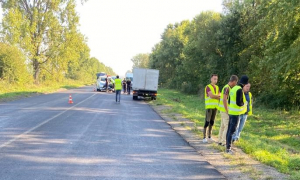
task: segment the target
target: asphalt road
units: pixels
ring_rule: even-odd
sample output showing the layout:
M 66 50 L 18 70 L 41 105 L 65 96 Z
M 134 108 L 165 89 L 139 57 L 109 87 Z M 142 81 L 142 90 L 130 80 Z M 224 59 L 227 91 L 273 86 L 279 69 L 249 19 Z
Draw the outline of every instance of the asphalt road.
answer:
M 128 180 L 139 179 L 151 180 L 164 179 L 226 179 L 217 170 L 208 163 L 191 147 L 155 112 L 143 100 L 133 101 L 130 95 L 121 95 L 121 104 L 115 103 L 115 95 L 111 93 L 92 92 L 93 87 L 83 87 L 81 88 L 28 98 L 0 104 L 0 179 L 26 180 L 30 179 L 73 179 L 124 179 Z M 72 97 L 75 104 L 68 104 L 69 93 Z

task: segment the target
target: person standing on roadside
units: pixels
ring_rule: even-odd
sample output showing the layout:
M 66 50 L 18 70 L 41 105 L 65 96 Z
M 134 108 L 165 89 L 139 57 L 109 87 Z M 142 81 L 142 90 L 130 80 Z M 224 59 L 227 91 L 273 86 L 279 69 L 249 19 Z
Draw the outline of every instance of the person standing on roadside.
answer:
M 106 77 L 105 80 L 106 92 L 108 91 L 108 77 Z
M 119 102 L 120 104 L 121 89 L 122 91 L 122 85 L 121 78 L 120 80 L 118 75 L 117 75 L 115 80 L 115 84 L 116 98 L 116 102 Z
M 236 85 L 238 81 L 238 77 L 236 75 L 232 75 L 230 78 L 229 82 L 223 88 L 221 92 L 221 94 L 219 102 L 219 106 L 218 108 L 220 112 L 221 116 L 221 123 L 219 131 L 218 140 L 218 144 L 224 146 L 226 145 L 226 136 L 229 122 L 228 107 L 228 98 L 230 90 Z
M 240 115 L 240 120 L 237 128 L 234 134 L 233 135 L 233 142 L 238 140 L 240 136 L 241 131 L 242 131 L 248 116 L 251 115 L 252 115 L 252 95 L 250 91 L 250 88 L 251 86 L 249 82 L 247 85 L 245 85 L 243 89 L 247 103 L 247 112 L 244 114 Z
M 124 78 L 122 82 L 123 88 L 124 95 L 126 92 L 126 79 Z
M 212 74 L 210 79 L 211 83 L 205 87 L 205 103 L 206 115 L 204 127 L 203 132 L 203 143 L 207 143 L 208 141 L 206 137 L 207 137 L 207 126 L 208 128 L 208 138 L 211 142 L 212 140 L 212 136 L 211 138 L 212 133 L 212 129 L 214 124 L 215 118 L 217 111 L 218 106 L 220 97 L 219 87 L 216 85 L 218 80 L 218 78 L 217 74 Z
M 130 95 L 131 85 L 131 80 L 129 78 L 127 81 L 127 91 L 128 95 Z
M 231 154 L 235 153 L 231 150 L 232 143 L 232 139 L 233 135 L 236 130 L 239 120 L 240 115 L 245 114 L 247 110 L 247 103 L 245 95 L 243 91 L 243 87 L 248 84 L 248 77 L 245 75 L 241 77 L 239 84 L 235 86 L 230 90 L 228 102 L 228 109 L 229 119 L 228 130 L 226 136 L 226 153 Z

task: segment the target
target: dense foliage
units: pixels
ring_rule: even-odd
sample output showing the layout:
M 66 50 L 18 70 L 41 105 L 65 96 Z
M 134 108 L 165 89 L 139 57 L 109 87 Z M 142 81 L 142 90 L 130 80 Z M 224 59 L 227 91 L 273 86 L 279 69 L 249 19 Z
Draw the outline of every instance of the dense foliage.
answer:
M 76 0 L 53 0 L 49 1 L 39 0 L 0 0 L 3 10 L 3 19 L 1 24 L 0 45 L 0 80 L 4 81 L 22 83 L 26 81 L 38 83 L 46 81 L 59 82 L 65 79 L 70 79 L 90 82 L 96 78 L 96 73 L 104 71 L 110 74 L 115 74 L 111 68 L 106 66 L 95 58 L 90 58 L 90 50 L 86 42 L 86 38 L 78 31 L 79 22 L 79 18 L 75 10 L 76 4 Z
M 185 21 L 167 26 L 162 35 L 162 40 L 154 46 L 150 55 L 148 68 L 160 69 L 160 86 L 182 90 L 183 92 L 192 93 L 202 92 L 205 85 L 209 83 L 209 78 L 212 73 L 219 74 L 219 87 L 225 85 L 232 74 L 240 75 L 248 74 L 252 86 L 251 90 L 256 98 L 256 102 L 269 107 L 278 108 L 298 108 L 300 103 L 300 4 L 299 0 L 282 1 L 278 0 L 226 0 L 223 2 L 224 8 L 223 13 L 211 12 L 203 12 L 198 15 L 191 21 Z
M 142 53 L 135 55 L 131 60 L 133 63 L 133 67 L 131 68 L 147 68 L 149 63 L 149 54 L 143 54 Z

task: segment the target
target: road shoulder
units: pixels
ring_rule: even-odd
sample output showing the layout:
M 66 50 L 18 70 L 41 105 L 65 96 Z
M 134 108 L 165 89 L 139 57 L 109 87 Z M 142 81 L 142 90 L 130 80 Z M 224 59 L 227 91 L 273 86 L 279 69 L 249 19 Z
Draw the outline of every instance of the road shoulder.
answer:
M 236 155 L 229 155 L 223 152 L 225 151 L 224 147 L 220 146 L 215 142 L 205 143 L 207 144 L 202 143 L 201 135 L 202 127 L 196 127 L 195 123 L 188 119 L 184 118 L 179 114 L 172 114 L 165 111 L 170 108 L 169 106 L 149 104 L 155 112 L 156 112 L 180 135 L 200 154 L 213 166 L 227 178 L 235 180 L 236 179 L 262 179 L 277 180 L 288 179 L 288 175 L 283 174 L 279 172 L 274 168 L 263 164 L 255 160 L 248 155 L 244 153 L 241 149 L 235 147 Z M 218 137 L 212 137 L 216 140 Z

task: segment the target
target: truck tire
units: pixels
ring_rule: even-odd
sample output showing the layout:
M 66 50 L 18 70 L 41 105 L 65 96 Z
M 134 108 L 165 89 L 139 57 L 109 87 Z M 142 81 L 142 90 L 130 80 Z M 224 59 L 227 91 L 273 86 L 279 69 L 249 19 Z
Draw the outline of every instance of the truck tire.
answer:
M 133 100 L 138 100 L 138 96 L 133 96 Z

